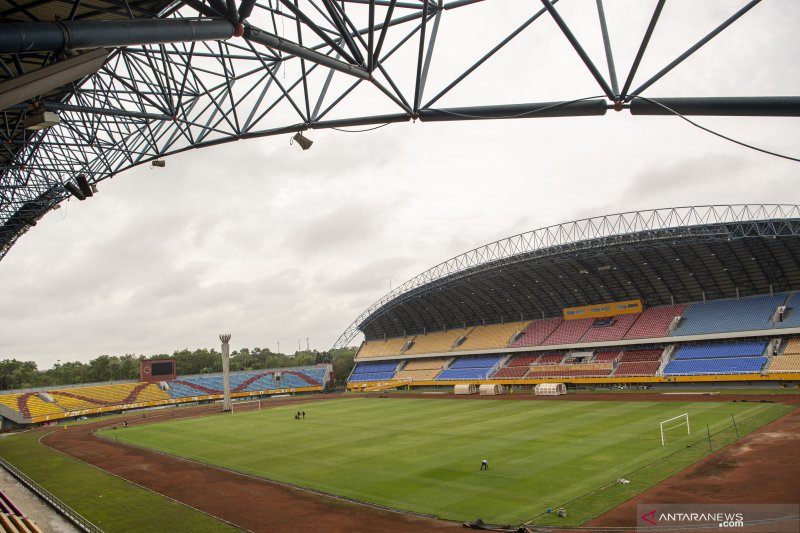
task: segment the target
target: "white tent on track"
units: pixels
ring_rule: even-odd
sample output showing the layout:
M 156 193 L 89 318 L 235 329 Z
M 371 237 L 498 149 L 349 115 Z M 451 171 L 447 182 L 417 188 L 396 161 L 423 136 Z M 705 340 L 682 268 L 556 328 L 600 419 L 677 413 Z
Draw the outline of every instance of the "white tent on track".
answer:
M 564 383 L 543 383 L 535 385 L 534 394 L 537 396 L 553 396 L 562 395 L 566 394 L 566 387 Z

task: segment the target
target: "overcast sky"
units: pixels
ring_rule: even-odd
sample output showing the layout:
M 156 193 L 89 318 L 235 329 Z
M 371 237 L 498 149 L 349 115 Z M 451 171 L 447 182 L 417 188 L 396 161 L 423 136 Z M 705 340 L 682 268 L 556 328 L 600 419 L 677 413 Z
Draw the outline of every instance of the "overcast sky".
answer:
M 42 370 L 59 361 L 86 360 L 102 355 L 169 353 L 180 348 L 219 347 L 218 333 L 231 332 L 233 349 L 258 346 L 293 354 L 298 345 L 327 350 L 355 317 L 393 287 L 444 260 L 485 243 L 531 229 L 585 217 L 638 209 L 717 203 L 800 203 L 800 164 L 751 151 L 700 131 L 675 117 L 635 117 L 625 112 L 590 118 L 398 124 L 362 134 L 313 130 L 314 147 L 303 153 L 284 136 L 238 142 L 168 157 L 165 169 L 136 168 L 100 183 L 100 194 L 85 202 L 69 201 L 43 218 L 0 262 L 0 359 L 34 360 Z M 800 1 L 766 0 L 696 55 L 645 93 L 649 96 L 797 95 L 800 91 Z M 437 106 L 559 100 L 599 94 L 599 89 L 549 19 L 539 26 L 553 45 L 508 53 L 486 64 L 468 85 Z M 683 2 L 669 3 L 638 81 L 659 69 L 745 2 Z M 697 117 L 697 122 L 738 139 L 778 152 L 800 157 L 800 119 L 741 119 Z M 448 36 L 445 17 L 427 94 L 433 95 L 452 74 L 436 74 L 438 66 L 454 64 L 457 72 L 500 38 L 489 29 L 482 46 L 467 31 L 482 19 L 466 20 L 460 31 Z M 640 10 L 614 9 L 614 1 L 606 2 L 620 72 L 626 72 L 655 2 Z M 593 9 L 594 1 L 570 0 L 573 5 Z

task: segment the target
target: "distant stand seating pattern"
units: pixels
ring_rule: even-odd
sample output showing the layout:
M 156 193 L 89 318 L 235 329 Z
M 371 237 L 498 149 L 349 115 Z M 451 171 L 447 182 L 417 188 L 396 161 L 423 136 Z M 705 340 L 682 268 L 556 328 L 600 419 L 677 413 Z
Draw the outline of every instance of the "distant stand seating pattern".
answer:
M 676 336 L 773 329 L 773 325 L 771 321 L 772 315 L 777 307 L 784 304 L 787 299 L 787 294 L 778 294 L 773 296 L 765 295 L 748 297 L 739 299 L 719 300 L 690 304 L 684 312 L 679 327 L 669 335 Z
M 76 387 L 65 389 L 54 389 L 43 391 L 52 398 L 53 402 L 45 401 L 40 398 L 38 392 L 30 392 L 0 396 L 0 403 L 18 412 L 25 418 L 54 415 L 61 415 L 68 412 L 141 403 L 168 400 L 169 396 L 154 384 L 133 382 L 102 385 L 96 385 Z
M 669 327 L 674 317 L 681 316 L 687 307 L 686 304 L 673 306 L 650 308 L 645 309 L 638 317 L 636 321 L 625 334 L 623 339 L 628 340 L 665 337 L 669 335 Z
M 309 367 L 307 368 L 292 368 L 263 371 L 250 371 L 231 374 L 231 393 L 255 392 L 282 389 L 312 387 L 321 386 L 324 379 L 325 367 Z M 211 374 L 200 376 L 191 376 L 173 380 L 168 382 L 170 396 L 176 399 L 200 396 L 219 395 L 224 393 L 224 383 L 222 374 Z M 276 371 L 281 373 L 281 379 L 279 384 L 275 376 Z

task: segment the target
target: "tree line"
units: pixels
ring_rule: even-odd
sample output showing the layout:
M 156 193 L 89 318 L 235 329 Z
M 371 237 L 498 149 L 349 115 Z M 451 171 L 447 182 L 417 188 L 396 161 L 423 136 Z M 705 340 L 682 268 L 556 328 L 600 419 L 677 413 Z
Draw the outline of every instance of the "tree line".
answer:
M 51 369 L 39 370 L 35 362 L 12 359 L 0 360 L 0 390 L 7 390 L 132 380 L 138 380 L 140 360 L 175 358 L 177 375 L 222 373 L 221 353 L 216 349 L 191 349 L 176 350 L 171 354 L 140 355 L 128 354 L 121 356 L 102 355 L 85 363 L 77 361 L 64 363 L 58 362 Z M 231 372 L 241 371 L 306 366 L 330 362 L 333 366 L 336 384 L 343 386 L 354 365 L 354 359 L 357 348 L 353 347 L 325 352 L 314 350 L 299 351 L 292 355 L 273 353 L 268 349 L 257 348 L 244 348 L 231 352 L 230 367 Z

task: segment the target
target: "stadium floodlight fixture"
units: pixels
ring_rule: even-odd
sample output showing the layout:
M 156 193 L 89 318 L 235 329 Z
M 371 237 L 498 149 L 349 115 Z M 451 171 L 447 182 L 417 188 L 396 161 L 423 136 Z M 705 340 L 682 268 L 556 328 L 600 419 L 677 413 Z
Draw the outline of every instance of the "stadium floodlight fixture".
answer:
M 57 113 L 50 111 L 43 111 L 32 114 L 25 119 L 24 124 L 25 129 L 36 131 L 48 128 L 60 124 L 60 119 Z
M 298 132 L 292 137 L 292 141 L 297 143 L 304 151 L 309 149 L 313 145 L 313 141 L 308 138 L 304 136 L 302 132 Z

